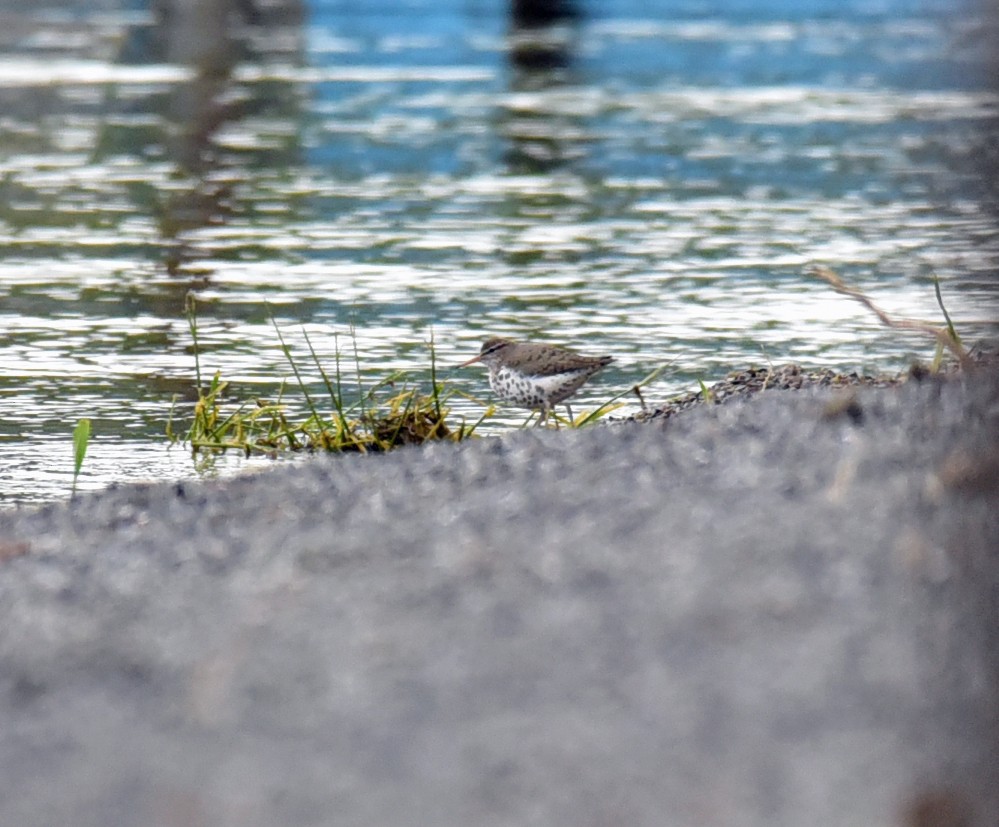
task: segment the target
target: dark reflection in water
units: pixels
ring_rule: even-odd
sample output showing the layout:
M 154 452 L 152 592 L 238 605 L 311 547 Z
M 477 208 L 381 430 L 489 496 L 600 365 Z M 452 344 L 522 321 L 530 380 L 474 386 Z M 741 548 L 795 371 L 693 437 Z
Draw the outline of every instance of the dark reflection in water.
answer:
M 574 68 L 580 12 L 572 0 L 511 0 L 507 55 L 511 71 L 511 89 L 515 94 L 504 114 L 503 133 L 510 143 L 505 158 L 509 170 L 516 174 L 540 174 L 549 172 L 576 160 L 584 152 L 585 134 L 581 118 L 551 106 L 543 93 L 562 87 L 567 87 L 579 81 Z
M 174 163 L 180 185 L 171 184 L 168 190 L 147 195 L 147 204 L 154 212 L 164 240 L 163 265 L 169 275 L 179 275 L 185 265 L 201 254 L 185 240 L 185 233 L 203 227 L 223 224 L 234 215 L 243 215 L 252 208 L 234 195 L 234 188 L 249 177 L 251 168 L 285 168 L 300 161 L 294 132 L 282 146 L 256 147 L 248 140 L 237 151 L 216 141 L 220 131 L 252 116 L 300 119 L 299 96 L 290 82 L 241 83 L 232 76 L 236 67 L 278 59 L 297 67 L 304 63 L 302 26 L 305 16 L 301 0 L 262 4 L 246 0 L 203 0 L 194 4 L 172 0 L 158 0 L 153 3 L 153 25 L 132 27 L 122 49 L 121 62 L 133 64 L 167 64 L 191 68 L 192 78 L 175 84 L 142 105 L 162 115 L 162 130 L 150 132 L 128 128 L 120 141 L 108 138 L 106 142 L 139 157 L 166 159 Z
M 510 45 L 510 59 L 515 69 L 523 71 L 564 69 L 569 63 L 571 56 L 570 44 L 566 38 L 556 36 L 555 27 L 565 26 L 579 19 L 580 13 L 574 0 L 511 0 L 511 15 L 512 41 Z
M 537 27 L 555 24 L 578 18 L 580 13 L 575 0 L 511 0 L 511 15 L 516 27 Z

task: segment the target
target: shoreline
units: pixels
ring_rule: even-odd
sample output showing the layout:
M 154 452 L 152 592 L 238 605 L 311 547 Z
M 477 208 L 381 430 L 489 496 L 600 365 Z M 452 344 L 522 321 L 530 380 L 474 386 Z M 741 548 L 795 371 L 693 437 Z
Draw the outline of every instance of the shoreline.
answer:
M 999 755 L 999 639 L 992 602 L 999 584 L 999 376 L 993 369 L 836 393 L 814 386 L 789 394 L 755 393 L 669 417 L 577 431 L 534 429 L 457 445 L 432 444 L 381 455 L 326 457 L 221 481 L 125 486 L 32 510 L 0 512 L 0 706 L 8 723 L 0 734 L 0 822 L 24 826 L 170 823 L 183 809 L 204 824 L 661 824 L 664 812 L 675 823 L 925 826 L 927 813 L 948 812 L 973 827 L 999 822 L 995 769 Z

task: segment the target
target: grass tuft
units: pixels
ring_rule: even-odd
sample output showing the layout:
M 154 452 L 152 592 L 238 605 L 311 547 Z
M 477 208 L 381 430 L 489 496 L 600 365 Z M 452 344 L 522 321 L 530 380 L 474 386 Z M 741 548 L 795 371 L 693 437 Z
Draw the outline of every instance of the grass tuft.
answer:
M 239 450 L 248 456 L 256 454 L 273 455 L 287 451 L 382 452 L 404 445 L 415 445 L 434 440 L 459 441 L 471 437 L 486 416 L 469 426 L 463 419 L 449 424 L 450 411 L 446 403 L 452 394 L 438 381 L 433 336 L 430 343 L 430 393 L 423 392 L 404 372 L 395 372 L 366 389 L 362 382 L 355 338 L 354 360 L 357 371 L 356 399 L 345 402 L 340 347 L 337 339 L 333 377 L 325 370 L 304 326 L 302 331 L 311 361 L 320 376 L 328 397 L 328 408 L 310 392 L 303 375 L 303 368 L 296 360 L 272 312 L 271 319 L 281 349 L 294 375 L 294 384 L 304 403 L 305 419 L 294 418 L 285 402 L 283 385 L 277 401 L 258 399 L 226 411 L 223 404 L 229 385 L 217 371 L 206 389 L 201 382 L 200 348 L 195 301 L 189 296 L 186 309 L 194 346 L 197 397 L 190 424 L 181 436 L 174 430 L 172 410 L 166 427 L 169 441 L 188 445 L 194 455 Z

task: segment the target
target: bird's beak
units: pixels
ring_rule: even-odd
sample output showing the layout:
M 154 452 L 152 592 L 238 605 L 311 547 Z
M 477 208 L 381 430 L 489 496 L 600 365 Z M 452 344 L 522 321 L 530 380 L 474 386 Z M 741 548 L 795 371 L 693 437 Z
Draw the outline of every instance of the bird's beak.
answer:
M 471 359 L 456 366 L 456 368 L 462 368 L 470 365 L 480 361 L 481 359 L 481 353 Z

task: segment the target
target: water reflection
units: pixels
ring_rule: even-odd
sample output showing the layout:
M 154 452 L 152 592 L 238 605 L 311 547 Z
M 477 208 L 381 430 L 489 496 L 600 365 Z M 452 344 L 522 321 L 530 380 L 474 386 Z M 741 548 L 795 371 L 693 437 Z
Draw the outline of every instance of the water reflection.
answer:
M 163 117 L 160 134 L 129 130 L 125 138 L 127 151 L 138 157 L 157 158 L 162 154 L 173 166 L 172 186 L 154 194 L 155 216 L 164 240 L 163 263 L 166 272 L 175 277 L 186 264 L 202 255 L 187 237 L 192 229 L 223 224 L 234 215 L 253 209 L 235 194 L 253 167 L 284 168 L 298 161 L 296 133 L 287 133 L 281 142 L 268 141 L 261 144 L 251 132 L 238 142 L 234 137 L 243 130 L 231 127 L 266 112 L 269 117 L 300 119 L 296 90 L 287 82 L 240 84 L 234 80 L 233 73 L 238 64 L 279 59 L 298 66 L 303 64 L 303 39 L 300 29 L 305 14 L 300 0 L 286 0 L 263 7 L 246 0 L 234 4 L 228 0 L 210 0 L 193 4 L 167 0 L 153 2 L 154 24 L 131 29 L 122 53 L 138 61 L 190 67 L 192 76 L 149 101 L 149 109 Z
M 503 109 L 502 132 L 510 143 L 504 159 L 513 174 L 537 174 L 550 172 L 581 157 L 587 140 L 582 119 L 558 105 L 555 89 L 576 85 L 580 80 L 574 68 L 579 12 L 573 0 L 511 0 L 510 28 L 506 52 L 510 63 L 510 91 Z

